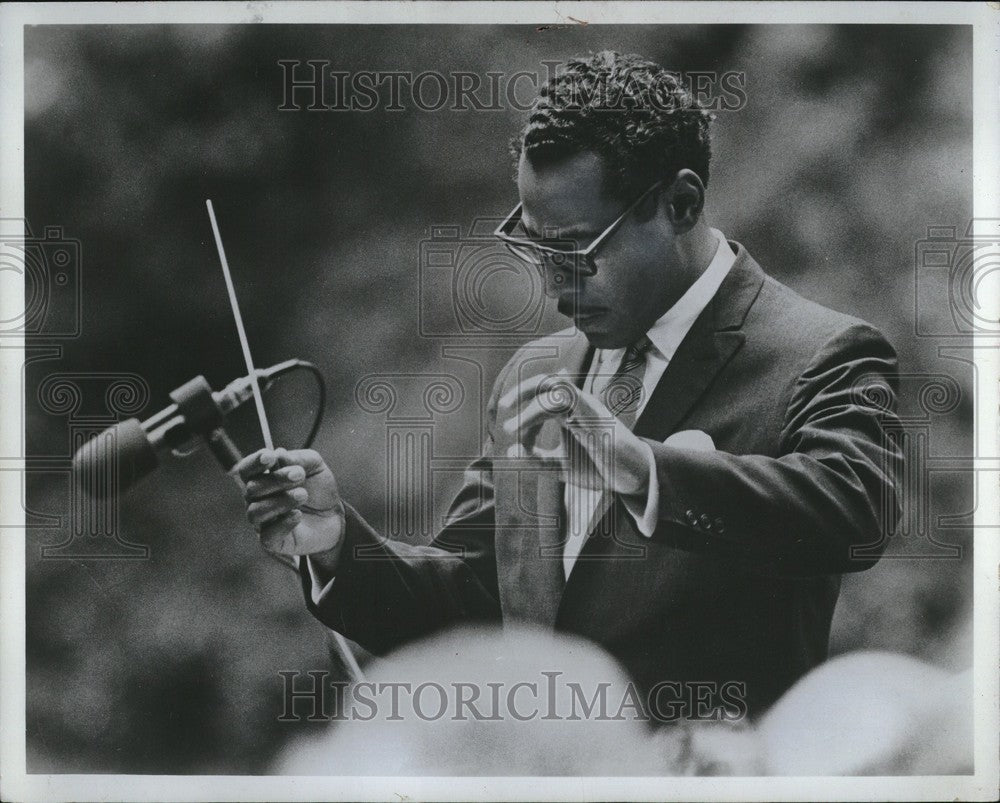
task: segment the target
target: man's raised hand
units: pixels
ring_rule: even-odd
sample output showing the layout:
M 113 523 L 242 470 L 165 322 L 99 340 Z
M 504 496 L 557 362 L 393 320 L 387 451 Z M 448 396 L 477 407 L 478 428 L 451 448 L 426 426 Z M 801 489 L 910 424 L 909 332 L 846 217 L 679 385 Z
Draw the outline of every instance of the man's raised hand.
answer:
M 508 449 L 507 457 L 528 459 L 543 465 L 558 467 L 572 484 L 629 495 L 645 494 L 648 490 L 650 471 L 650 447 L 635 435 L 595 396 L 579 389 L 565 371 L 555 375 L 537 375 L 523 381 L 499 398 L 499 413 L 505 432 L 515 437 L 516 443 Z M 540 431 L 547 420 L 557 420 L 563 434 L 559 447 L 547 449 L 536 443 Z

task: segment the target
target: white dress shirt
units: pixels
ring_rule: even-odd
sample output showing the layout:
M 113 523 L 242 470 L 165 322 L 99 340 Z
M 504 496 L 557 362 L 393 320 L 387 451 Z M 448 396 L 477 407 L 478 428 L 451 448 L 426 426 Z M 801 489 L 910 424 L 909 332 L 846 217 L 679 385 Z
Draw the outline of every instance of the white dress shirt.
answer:
M 636 417 L 638 418 L 678 348 L 698 317 L 712 300 L 735 261 L 735 255 L 721 232 L 711 229 L 719 242 L 714 258 L 706 269 L 679 300 L 646 333 L 653 344 L 646 354 L 647 362 Z M 567 529 L 563 557 L 564 573 L 568 577 L 590 531 L 603 515 L 609 503 L 603 492 L 567 483 L 564 494 L 564 502 L 567 515 Z M 652 535 L 658 518 L 659 490 L 653 452 L 649 449 L 650 480 L 647 496 L 622 497 L 625 507 L 635 520 L 640 532 L 648 538 Z M 596 350 L 583 389 L 598 397 L 615 373 L 625 353 L 625 348 Z
M 646 354 L 647 363 L 636 418 L 642 411 L 676 351 L 698 317 L 712 300 L 735 261 L 735 256 L 722 233 L 711 229 L 719 243 L 714 257 L 708 267 L 674 306 L 655 322 L 647 334 L 653 344 Z M 563 558 L 564 572 L 568 577 L 599 511 L 602 516 L 607 502 L 601 492 L 567 483 L 564 494 L 567 517 L 567 530 Z M 658 518 L 659 492 L 655 462 L 652 449 L 648 449 L 650 475 L 647 496 L 622 497 L 626 508 L 636 521 L 639 531 L 648 538 L 652 535 Z M 598 396 L 615 373 L 625 352 L 625 348 L 596 350 L 583 389 Z M 307 560 L 311 578 L 311 596 L 316 605 L 332 586 L 334 579 L 322 583 L 311 560 Z

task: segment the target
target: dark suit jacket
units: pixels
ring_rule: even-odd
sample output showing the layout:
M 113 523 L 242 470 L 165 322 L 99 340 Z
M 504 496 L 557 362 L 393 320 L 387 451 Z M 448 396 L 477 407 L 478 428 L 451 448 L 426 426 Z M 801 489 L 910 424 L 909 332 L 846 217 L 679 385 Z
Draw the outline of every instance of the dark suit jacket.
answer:
M 738 259 L 672 359 L 634 428 L 654 448 L 660 488 L 659 523 L 651 539 L 639 534 L 631 517 L 617 499 L 586 543 L 568 580 L 564 582 L 561 555 L 563 487 L 554 472 L 525 470 L 521 462 L 503 459 L 512 440 L 496 422 L 496 400 L 517 382 L 541 372 L 585 373 L 592 351 L 583 335 L 545 337 L 519 350 L 497 378 L 488 407 L 488 439 L 482 457 L 469 467 L 445 525 L 429 547 L 384 540 L 349 506 L 345 549 L 335 584 L 317 607 L 310 601 L 308 571 L 302 573 L 308 607 L 322 622 L 377 653 L 459 621 L 486 620 L 531 624 L 582 635 L 605 647 L 647 688 L 659 681 L 743 683 L 751 713 L 760 712 L 808 670 L 825 659 L 841 574 L 873 565 L 899 515 L 895 491 L 901 456 L 888 435 L 894 424 L 897 363 L 893 349 L 876 328 L 808 301 L 766 275 L 740 244 L 732 243 Z M 717 452 L 690 451 L 662 445 L 671 432 L 700 429 L 713 438 Z M 870 399 L 860 388 L 875 379 L 882 389 Z M 554 424 L 539 437 L 543 446 L 559 436 Z

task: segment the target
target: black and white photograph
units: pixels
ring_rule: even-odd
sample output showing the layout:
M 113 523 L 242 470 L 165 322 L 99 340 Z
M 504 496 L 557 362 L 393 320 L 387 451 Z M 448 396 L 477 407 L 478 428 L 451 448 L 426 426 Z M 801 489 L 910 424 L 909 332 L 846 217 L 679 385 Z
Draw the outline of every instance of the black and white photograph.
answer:
M 998 794 L 1000 211 L 997 168 L 1000 12 L 993 3 L 205 3 L 4 4 L 0 9 L 0 329 L 1 797 L 5 800 L 993 800 Z

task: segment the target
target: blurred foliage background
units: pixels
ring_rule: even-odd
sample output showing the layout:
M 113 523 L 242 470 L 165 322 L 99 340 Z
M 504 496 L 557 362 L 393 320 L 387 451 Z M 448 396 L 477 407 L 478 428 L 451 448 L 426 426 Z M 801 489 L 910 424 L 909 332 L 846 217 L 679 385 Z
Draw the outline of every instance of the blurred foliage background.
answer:
M 474 110 L 337 112 L 282 111 L 282 60 L 331 60 L 333 69 L 545 74 L 544 63 L 603 48 L 640 53 L 673 70 L 745 73 L 746 105 L 718 115 L 708 213 L 713 224 L 746 246 L 765 269 L 806 296 L 877 324 L 899 349 L 903 373 L 951 375 L 963 390 L 957 407 L 932 419 L 931 452 L 940 455 L 971 453 L 973 366 L 937 354 L 943 339 L 915 337 L 915 247 L 931 224 L 965 228 L 971 216 L 971 29 L 958 27 L 822 26 L 521 27 L 517 26 L 40 26 L 25 32 L 25 165 L 28 223 L 36 234 L 53 225 L 81 243 L 82 334 L 26 369 L 26 429 L 31 455 L 66 456 L 69 421 L 38 405 L 39 383 L 53 373 L 137 373 L 152 391 L 143 417 L 167 404 L 167 392 L 199 373 L 217 388 L 245 372 L 203 201 L 213 198 L 257 365 L 297 356 L 319 364 L 331 389 L 317 446 L 335 469 L 346 497 L 377 525 L 385 522 L 386 418 L 359 407 L 355 386 L 370 373 L 456 374 L 467 391 L 459 410 L 435 416 L 435 455 L 468 456 L 478 451 L 482 392 L 517 345 L 516 339 L 424 336 L 448 302 L 447 287 L 422 306 L 421 244 L 438 225 L 470 226 L 476 217 L 501 217 L 517 202 L 507 144 L 522 122 L 518 109 Z M 43 559 L 41 550 L 68 538 L 69 483 L 63 471 L 29 477 L 28 508 L 63 517 L 64 527 L 30 529 L 27 556 L 28 755 L 30 772 L 265 773 L 278 748 L 309 725 L 279 722 L 282 670 L 326 667 L 324 631 L 304 609 L 297 579 L 259 551 L 234 483 L 203 453 L 170 462 L 119 502 L 121 535 L 150 549 L 148 560 Z M 881 648 L 907 652 L 955 669 L 972 662 L 966 621 L 971 604 L 971 478 L 956 471 L 933 476 L 928 514 L 957 516 L 937 540 L 963 547 L 961 559 L 934 559 L 925 534 L 893 538 L 887 558 L 871 571 L 846 578 L 835 622 L 833 649 Z M 271 393 L 268 406 L 278 441 L 294 446 L 307 429 L 316 399 L 307 378 L 295 377 Z M 485 304 L 518 309 L 525 289 L 511 276 L 498 276 Z M 234 430 L 244 449 L 258 446 L 253 413 L 243 410 Z M 434 477 L 435 516 L 456 488 L 458 473 Z M 920 311 L 944 332 L 955 329 L 942 285 L 941 305 Z M 549 332 L 565 324 L 547 309 L 538 327 Z M 904 385 L 903 410 L 921 410 Z

